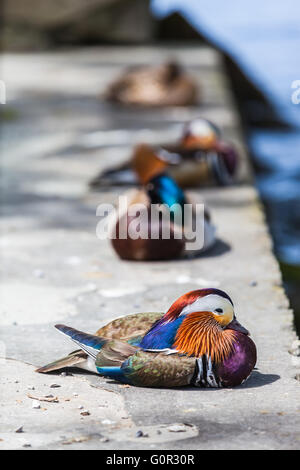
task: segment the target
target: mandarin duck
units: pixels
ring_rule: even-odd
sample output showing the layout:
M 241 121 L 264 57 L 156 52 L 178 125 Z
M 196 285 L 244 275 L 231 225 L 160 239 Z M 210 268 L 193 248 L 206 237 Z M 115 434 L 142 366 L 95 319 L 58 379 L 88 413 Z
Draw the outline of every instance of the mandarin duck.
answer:
M 110 84 L 107 90 L 106 95 L 107 100 L 125 105 L 151 107 L 178 106 L 185 106 L 195 104 L 197 99 L 197 88 L 193 79 L 175 62 L 167 62 L 162 64 L 154 66 L 136 66 L 131 68 L 126 71 L 118 78 Z
M 249 332 L 237 321 L 232 300 L 224 291 L 213 288 L 190 291 L 183 295 L 173 303 L 165 314 L 156 313 L 129 315 L 111 322 L 93 335 L 85 333 L 64 325 L 56 325 L 57 329 L 66 335 L 79 346 L 80 351 L 75 351 L 65 358 L 37 370 L 44 373 L 70 366 L 77 366 L 126 384 L 145 387 L 178 387 L 190 385 L 216 388 L 237 386 L 243 383 L 250 375 L 256 363 L 256 346 L 249 336 Z
M 128 209 L 120 213 L 112 228 L 111 242 L 114 249 L 121 259 L 132 260 L 163 260 L 172 259 L 184 256 L 193 256 L 203 253 L 216 243 L 215 228 L 210 219 L 210 215 L 203 205 L 196 204 L 190 195 L 186 195 L 173 179 L 164 171 L 164 167 L 151 148 L 150 151 L 136 157 L 134 164 L 134 168 L 142 185 L 143 189 L 126 192 Z M 136 227 L 137 233 L 133 236 L 131 231 L 132 227 Z M 136 208 L 135 214 L 130 210 Z
M 130 161 L 113 168 L 109 168 L 100 173 L 97 177 L 91 180 L 90 187 L 96 189 L 102 186 L 113 185 L 125 185 L 136 184 L 138 180 L 133 170 L 136 158 L 144 155 L 151 151 L 155 153 L 160 160 L 162 165 L 181 187 L 194 187 L 202 185 L 212 185 L 225 186 L 233 183 L 237 171 L 238 161 L 238 156 L 236 151 L 232 145 L 222 139 L 220 131 L 216 126 L 207 120 L 198 118 L 186 124 L 183 128 L 182 135 L 179 141 L 173 144 L 162 144 L 159 146 L 152 146 L 145 144 L 140 144 L 135 147 Z

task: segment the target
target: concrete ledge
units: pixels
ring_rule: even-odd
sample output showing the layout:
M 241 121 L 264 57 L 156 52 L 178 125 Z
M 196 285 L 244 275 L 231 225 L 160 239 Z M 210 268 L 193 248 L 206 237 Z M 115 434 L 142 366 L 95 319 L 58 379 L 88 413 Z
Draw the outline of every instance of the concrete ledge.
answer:
M 272 246 L 256 191 L 249 183 L 249 165 L 238 125 L 238 120 L 217 54 L 209 49 L 127 48 L 91 50 L 48 55 L 4 56 L 4 72 L 9 94 L 8 104 L 19 117 L 3 126 L 2 162 L 4 178 L 2 214 L 1 297 L 0 314 L 2 355 L 10 359 L 1 360 L 0 449 L 17 448 L 30 444 L 32 449 L 59 448 L 159 449 L 299 449 L 299 383 L 295 378 L 300 369 L 299 358 L 287 353 L 295 337 L 292 315 L 282 285 L 278 265 L 272 253 Z M 126 158 L 139 129 L 151 129 L 149 140 L 158 141 L 163 136 L 176 137 L 179 123 L 197 115 L 209 116 L 223 127 L 226 136 L 232 138 L 244 152 L 240 177 L 241 185 L 225 189 L 207 189 L 201 192 L 218 228 L 219 242 L 215 250 L 198 259 L 169 262 L 141 263 L 120 262 L 107 242 L 96 239 L 96 208 L 99 202 L 116 200 L 117 192 L 88 193 L 87 182 L 100 168 Z M 78 373 L 75 377 L 41 376 L 34 373 L 33 368 L 71 350 L 53 328 L 54 322 L 61 321 L 92 332 L 109 319 L 129 312 L 165 310 L 174 299 L 186 291 L 208 285 L 222 287 L 234 299 L 238 316 L 249 329 L 258 348 L 258 367 L 244 385 L 233 390 L 154 390 L 120 386 L 100 377 Z M 197 109 L 129 112 L 116 110 L 94 98 L 125 62 L 163 60 L 170 52 L 189 66 L 203 84 L 204 106 Z M 102 143 L 105 129 L 127 129 L 129 136 L 125 145 Z M 28 394 L 38 397 L 47 395 L 46 391 L 58 397 L 58 402 L 41 403 L 41 409 L 34 409 Z M 168 432 L 167 425 L 187 422 L 191 427 L 180 433 Z M 150 437 L 141 439 L 134 437 L 137 429 L 145 430 Z M 83 406 L 91 414 L 83 416 L 78 406 Z M 56 389 L 49 389 L 52 383 L 62 386 Z M 24 434 L 15 432 L 22 425 Z M 155 431 L 163 429 L 160 439 Z

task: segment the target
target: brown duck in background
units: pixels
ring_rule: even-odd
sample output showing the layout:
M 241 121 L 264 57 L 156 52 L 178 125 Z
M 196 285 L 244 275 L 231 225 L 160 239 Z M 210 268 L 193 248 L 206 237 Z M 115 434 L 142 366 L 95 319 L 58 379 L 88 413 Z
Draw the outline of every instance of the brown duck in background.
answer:
M 177 229 L 173 223 L 167 222 L 170 235 L 168 239 L 163 239 L 163 235 L 165 228 L 165 222 L 161 220 L 157 221 L 151 220 L 151 213 L 150 208 L 151 200 L 145 188 L 138 190 L 133 190 L 129 191 L 124 194 L 127 198 L 129 210 L 134 204 L 141 204 L 145 207 L 146 215 L 140 230 L 146 232 L 148 236 L 147 238 L 138 237 L 132 238 L 129 233 L 131 224 L 135 224 L 136 220 L 136 216 L 130 214 L 128 210 L 120 213 L 116 221 L 112 225 L 112 231 L 116 234 L 111 240 L 112 246 L 117 255 L 123 260 L 138 261 L 159 261 L 175 259 L 184 254 L 185 242 L 183 238 L 176 238 L 175 233 Z M 125 237 L 121 236 L 122 227 L 124 227 Z
M 234 182 L 238 166 L 238 155 L 234 147 L 229 143 L 224 141 L 221 136 L 220 130 L 213 124 L 206 119 L 198 118 L 184 125 L 181 137 L 179 141 L 173 144 L 163 144 L 159 146 L 153 146 L 146 144 L 137 145 L 134 149 L 130 161 L 124 163 L 116 167 L 105 170 L 90 182 L 91 189 L 97 189 L 105 186 L 138 184 L 138 180 L 134 171 L 135 163 L 137 159 L 142 162 L 144 157 L 146 162 L 147 155 L 155 153 L 157 158 L 156 165 L 160 159 L 160 166 L 165 169 L 172 178 L 182 187 L 193 187 L 211 185 L 223 186 L 232 184 Z
M 185 106 L 195 104 L 197 99 L 197 88 L 193 79 L 175 62 L 167 62 L 162 64 L 154 66 L 136 66 L 126 71 L 109 86 L 106 95 L 107 100 L 119 103 L 125 105 L 152 107 L 175 106 Z

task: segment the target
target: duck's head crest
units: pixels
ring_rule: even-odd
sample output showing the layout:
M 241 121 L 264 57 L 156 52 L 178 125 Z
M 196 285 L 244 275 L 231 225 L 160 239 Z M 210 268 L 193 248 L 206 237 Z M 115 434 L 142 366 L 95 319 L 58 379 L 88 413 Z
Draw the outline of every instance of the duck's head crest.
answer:
M 193 120 L 186 124 L 183 131 L 182 141 L 182 145 L 186 150 L 199 149 L 207 150 L 214 147 L 220 137 L 220 131 L 214 124 L 207 120 L 202 118 L 198 118 Z
M 171 321 L 175 320 L 181 316 L 189 318 L 188 317 L 198 318 L 202 321 L 211 320 L 215 320 L 219 326 L 225 329 L 229 329 L 238 331 L 247 335 L 249 334 L 248 330 L 243 327 L 237 320 L 235 315 L 233 302 L 227 293 L 219 289 L 213 288 L 205 288 L 191 291 L 181 296 L 174 302 L 166 313 L 163 318 L 164 321 Z
M 223 327 L 225 327 L 233 321 L 235 316 L 233 303 L 230 297 L 223 290 L 212 288 L 205 289 L 200 289 L 189 292 L 183 295 L 173 303 L 165 315 L 165 319 L 169 321 L 174 320 L 180 316 L 186 316 L 193 313 L 206 312 L 211 315 L 212 313 L 214 319 Z
M 229 296 L 224 291 L 213 288 L 208 289 L 201 289 L 189 292 L 180 297 L 170 308 L 164 317 L 166 322 L 173 322 L 182 316 L 182 320 L 176 334 L 174 345 L 177 351 L 191 356 L 200 357 L 205 354 L 213 360 L 219 362 L 228 356 L 233 349 L 233 345 L 238 331 L 244 334 L 248 334 L 248 331 L 238 323 L 235 317 L 233 303 Z

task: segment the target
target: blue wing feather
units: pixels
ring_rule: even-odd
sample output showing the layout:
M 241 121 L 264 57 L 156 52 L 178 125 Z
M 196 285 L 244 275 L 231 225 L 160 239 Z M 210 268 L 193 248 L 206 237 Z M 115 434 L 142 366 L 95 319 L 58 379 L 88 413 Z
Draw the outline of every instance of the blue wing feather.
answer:
M 96 367 L 99 374 L 106 377 L 109 377 L 115 380 L 122 382 L 122 383 L 131 384 L 131 382 L 128 377 L 125 376 L 125 372 L 122 368 L 122 366 L 120 367 Z
M 177 331 L 184 318 L 183 316 L 173 321 L 168 323 L 164 323 L 160 320 L 154 324 L 152 328 L 148 331 L 140 343 L 139 346 L 144 349 L 163 349 L 172 348 L 173 344 L 174 344 Z
M 59 331 L 66 335 L 80 347 L 84 351 L 95 360 L 99 351 L 107 342 L 107 340 L 103 338 L 85 333 L 75 329 L 61 324 L 55 326 Z
M 152 203 L 159 203 L 168 205 L 170 207 L 175 204 L 179 204 L 182 208 L 186 201 L 184 192 L 170 176 L 165 174 L 160 175 L 155 177 L 149 182 L 148 187 L 148 192 Z

